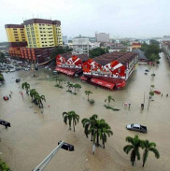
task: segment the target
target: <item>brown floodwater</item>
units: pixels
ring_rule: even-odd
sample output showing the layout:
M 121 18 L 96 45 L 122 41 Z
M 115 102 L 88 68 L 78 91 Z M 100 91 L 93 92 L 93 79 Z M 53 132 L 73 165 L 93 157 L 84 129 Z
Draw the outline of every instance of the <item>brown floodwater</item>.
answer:
M 4 126 L 0 125 L 0 152 L 0 156 L 10 167 L 14 171 L 28 171 L 32 170 L 58 145 L 58 141 L 62 140 L 75 146 L 75 152 L 70 152 L 60 149 L 44 170 L 49 171 L 101 171 L 105 170 L 110 171 L 129 171 L 134 170 L 138 171 L 142 170 L 151 171 L 170 171 L 170 137 L 168 132 L 170 132 L 170 76 L 167 74 L 170 73 L 170 67 L 162 53 L 159 67 L 154 67 L 139 65 L 128 81 L 126 86 L 123 90 L 111 91 L 91 85 L 84 82 L 81 82 L 79 78 L 71 78 L 61 74 L 60 77 L 64 78 L 65 82 L 70 81 L 82 84 L 82 87 L 76 96 L 67 92 L 66 82 L 61 89 L 54 87 L 55 81 L 52 77 L 51 71 L 41 70 L 35 72 L 31 71 L 19 71 L 12 73 L 4 73 L 5 81 L 4 85 L 0 87 L 0 119 L 11 122 L 11 127 L 6 130 Z M 84 117 L 88 118 L 94 114 L 98 114 L 99 119 L 105 119 L 112 128 L 113 134 L 108 140 L 105 149 L 100 148 L 96 148 L 95 155 L 92 154 L 92 142 L 85 136 L 81 122 Z M 125 140 L 126 136 L 133 136 L 138 135 L 140 139 L 147 140 L 157 143 L 157 148 L 160 154 L 160 159 L 156 159 L 154 154 L 150 153 L 144 169 L 142 167 L 142 160 L 136 162 L 134 167 L 131 166 L 130 159 L 130 154 L 128 155 L 123 152 L 123 147 L 128 144 Z M 33 104 L 30 97 L 26 95 L 25 91 L 21 89 L 21 84 L 26 81 L 31 85 L 31 88 L 35 88 L 41 95 L 45 95 L 46 101 L 44 104 L 44 111 Z M 76 128 L 76 132 L 68 131 L 68 125 L 63 124 L 62 112 L 74 110 L 80 117 L 80 121 Z M 148 134 L 143 134 L 126 130 L 125 126 L 131 123 L 138 123 L 148 126 Z M 106 110 L 103 106 L 108 95 L 112 95 L 116 101 L 109 105 L 122 109 L 119 111 Z M 155 89 L 162 92 L 163 96 L 155 94 L 148 108 L 148 102 L 150 85 L 155 85 Z M 89 97 L 95 100 L 95 105 L 90 105 L 87 101 L 87 97 L 83 91 L 88 90 L 94 92 Z M 12 98 L 8 101 L 3 101 L 2 97 L 9 94 L 12 90 Z M 124 108 L 124 103 L 131 103 L 131 109 Z M 143 111 L 140 110 L 141 103 L 144 103 L 145 106 Z M 21 78 L 20 84 L 15 82 L 15 78 Z M 149 75 L 145 75 L 145 69 L 150 69 Z M 150 77 L 153 72 L 156 74 L 155 78 Z M 21 96 L 20 91 L 23 91 L 24 97 Z M 37 77 L 32 77 L 35 73 Z M 165 96 L 169 92 L 169 97 Z M 142 159 L 142 150 L 141 157 Z

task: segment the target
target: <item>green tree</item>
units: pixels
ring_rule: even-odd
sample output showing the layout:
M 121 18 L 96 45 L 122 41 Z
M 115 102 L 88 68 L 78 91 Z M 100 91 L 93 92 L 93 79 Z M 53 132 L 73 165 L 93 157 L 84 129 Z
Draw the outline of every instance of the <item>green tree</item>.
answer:
M 142 141 L 141 140 L 141 145 L 144 150 L 143 157 L 143 168 L 145 164 L 148 157 L 150 151 L 154 153 L 155 154 L 155 158 L 158 158 L 156 159 L 160 158 L 160 155 L 158 151 L 155 147 L 156 147 L 156 144 L 154 142 L 150 142 L 148 140 Z
M 55 60 L 56 56 L 59 54 L 68 53 L 72 51 L 72 49 L 67 46 L 66 47 L 60 46 L 59 46 L 55 47 L 55 48 L 52 52 L 50 56 L 52 58 Z
M 105 99 L 105 102 L 108 102 L 108 107 L 110 103 L 112 101 L 116 102 L 115 101 L 114 98 L 110 95 L 106 98 L 108 99 Z
M 10 170 L 6 163 L 4 162 L 0 159 L 0 171 L 10 171 Z
M 43 95 L 39 96 L 41 95 L 37 94 L 35 96 L 35 101 L 39 107 L 39 108 L 43 108 L 43 104 L 42 101 L 45 101 L 46 102 L 45 96 Z
M 30 91 L 30 95 L 32 99 L 33 102 L 35 98 L 38 94 L 39 95 L 37 91 L 35 90 L 37 89 L 31 89 Z
M 81 87 L 81 85 L 76 83 L 76 84 L 73 85 L 73 86 L 75 89 L 75 93 L 73 94 L 77 94 L 76 90 L 79 90 Z
M 108 49 L 103 48 L 99 47 L 97 48 L 95 48 L 89 51 L 89 55 L 91 59 L 92 58 L 102 55 L 106 53 L 108 53 Z
M 105 136 L 104 138 L 104 129 L 105 129 L 110 130 L 110 126 L 106 123 L 104 119 L 99 119 L 101 120 L 96 120 L 95 124 L 91 126 L 88 132 L 88 134 L 94 133 L 93 134 L 93 143 L 94 145 L 96 139 L 96 145 L 99 146 L 100 146 L 99 142 L 99 138 L 102 139 L 104 145 L 106 141 L 107 140 Z M 107 135 L 106 132 L 106 130 L 105 131 L 105 135 Z M 111 130 L 110 133 L 112 132 Z M 105 145 L 104 146 L 105 148 Z
M 150 45 L 146 44 L 147 43 L 142 44 L 141 50 L 144 51 L 145 54 L 148 59 L 153 62 L 158 62 L 159 58 L 160 58 L 159 55 L 159 54 L 162 50 L 160 49 L 159 42 L 158 42 L 154 40 L 152 40 L 151 42 L 150 40 Z
M 65 87 L 68 87 L 68 90 L 66 91 L 71 92 L 73 91 L 71 90 L 73 87 L 73 83 L 67 82 L 67 86 Z
M 138 135 L 134 135 L 136 136 L 134 138 L 130 137 L 131 136 L 126 137 L 126 141 L 132 144 L 128 145 L 126 145 L 123 149 L 126 154 L 127 154 L 131 151 L 130 159 L 133 167 L 136 159 L 137 157 L 137 160 L 140 160 L 140 157 L 139 148 L 141 148 L 141 141 L 138 137 Z
M 86 90 L 85 93 L 88 97 L 88 102 L 89 100 L 89 95 L 93 93 L 92 92 L 88 90 Z
M 88 119 L 88 118 L 81 119 L 83 120 L 81 121 L 84 129 L 84 132 L 87 138 L 88 138 L 90 127 L 94 127 L 93 126 L 96 122 L 97 121 L 98 115 L 95 114 L 93 115 Z M 93 131 L 91 131 L 91 142 L 93 139 Z
M 113 136 L 113 132 L 112 132 L 110 127 L 107 123 L 104 128 L 103 126 L 99 131 L 100 140 L 102 140 L 103 148 L 105 148 L 105 144 L 107 141 L 107 135 L 109 138 L 112 134 Z
M 80 118 L 78 114 L 77 115 L 75 111 L 70 111 L 68 112 L 63 112 L 62 114 L 64 119 L 64 123 L 67 124 L 68 121 L 69 126 L 69 130 L 71 130 L 71 124 L 73 121 L 73 128 L 75 133 L 75 127 L 79 121 L 79 117 Z
M 22 89 L 25 89 L 27 94 L 28 95 L 29 95 L 30 85 L 29 83 L 25 82 L 23 83 L 22 84 Z

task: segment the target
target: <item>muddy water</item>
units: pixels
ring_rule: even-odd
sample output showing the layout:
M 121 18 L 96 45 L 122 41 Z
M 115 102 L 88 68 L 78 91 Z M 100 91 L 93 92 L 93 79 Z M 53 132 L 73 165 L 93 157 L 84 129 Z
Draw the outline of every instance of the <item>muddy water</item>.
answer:
M 81 171 L 85 170 L 96 171 L 101 171 L 105 170 L 110 171 L 143 170 L 142 165 L 142 160 L 136 162 L 135 167 L 132 168 L 130 161 L 130 155 L 123 153 L 123 147 L 127 144 L 124 137 L 138 135 L 142 139 L 147 139 L 156 143 L 161 156 L 159 160 L 155 159 L 153 154 L 150 153 L 146 164 L 144 170 L 149 171 L 170 171 L 170 145 L 169 147 L 170 138 L 169 134 L 170 130 L 170 112 L 169 108 L 170 102 L 170 98 L 165 97 L 168 92 L 170 96 L 170 78 L 168 75 L 170 68 L 162 54 L 161 62 L 158 67 L 139 66 L 128 81 L 126 89 L 118 91 L 110 91 L 92 86 L 79 80 L 78 78 L 74 79 L 61 75 L 66 81 L 70 81 L 80 83 L 82 87 L 76 96 L 67 92 L 66 84 L 62 84 L 65 88 L 61 89 L 54 87 L 55 83 L 52 75 L 47 71 L 39 71 L 35 73 L 32 71 L 18 71 L 14 73 L 8 73 L 4 74 L 6 81 L 4 85 L 0 87 L 0 118 L 9 121 L 13 127 L 6 130 L 3 126 L 0 126 L 0 136 L 1 140 L 0 145 L 1 158 L 8 163 L 12 171 L 29 171 L 33 169 L 56 147 L 59 140 L 63 140 L 75 146 L 75 151 L 71 152 L 60 150 L 47 166 L 45 170 L 50 171 Z M 81 122 L 76 127 L 76 132 L 68 131 L 68 126 L 63 123 L 62 112 L 73 110 L 80 115 L 80 120 L 85 117 L 89 117 L 93 114 L 98 114 L 99 118 L 105 119 L 112 128 L 114 135 L 109 138 L 105 149 L 100 148 L 96 148 L 96 153 L 92 156 L 92 145 L 90 139 L 85 138 Z M 47 101 L 44 104 L 44 109 L 43 113 L 38 107 L 31 103 L 31 99 L 21 88 L 20 84 L 15 82 L 15 78 L 21 78 L 21 83 L 26 81 L 41 94 L 45 95 Z M 125 125 L 130 123 L 138 123 L 148 126 L 148 134 L 138 133 L 126 130 Z M 122 110 L 116 112 L 107 110 L 103 107 L 104 101 L 108 95 L 112 95 L 116 101 L 111 103 L 111 105 Z M 151 84 L 155 85 L 155 89 L 162 91 L 163 97 L 159 95 L 155 95 L 148 109 L 148 96 Z M 94 93 L 89 96 L 96 101 L 93 106 L 87 103 L 87 97 L 84 93 L 85 90 L 90 90 Z M 2 100 L 3 95 L 8 95 L 12 90 L 12 98 L 6 102 Z M 125 102 L 131 104 L 130 110 L 123 107 Z M 145 107 L 143 111 L 140 110 L 141 103 L 145 103 Z M 145 69 L 150 69 L 149 75 L 144 75 Z M 154 79 L 150 78 L 153 71 L 156 75 Z M 21 96 L 20 91 L 24 92 L 24 97 Z M 38 77 L 32 77 L 34 73 Z

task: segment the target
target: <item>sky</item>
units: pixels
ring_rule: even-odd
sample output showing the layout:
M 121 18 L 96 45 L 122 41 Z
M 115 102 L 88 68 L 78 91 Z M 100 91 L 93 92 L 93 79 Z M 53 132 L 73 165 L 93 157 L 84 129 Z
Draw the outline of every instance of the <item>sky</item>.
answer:
M 170 0 L 45 0 L 26 0 L 28 1 L 20 0 L 0 0 L 0 10 L 1 14 L 0 19 L 0 42 L 7 41 L 7 38 L 5 28 L 5 24 L 21 24 L 25 20 L 35 18 L 47 19 L 56 20 L 60 20 L 61 22 L 62 33 L 64 36 L 73 37 L 80 35 L 85 36 L 95 36 L 95 32 L 100 33 L 109 33 L 111 38 L 125 38 L 123 37 L 142 38 L 161 37 L 164 35 L 170 35 Z

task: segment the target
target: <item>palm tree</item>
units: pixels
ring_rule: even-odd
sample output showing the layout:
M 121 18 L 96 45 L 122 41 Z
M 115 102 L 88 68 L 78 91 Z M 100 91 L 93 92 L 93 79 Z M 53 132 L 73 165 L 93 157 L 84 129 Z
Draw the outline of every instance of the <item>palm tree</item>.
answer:
M 154 142 L 150 142 L 147 140 L 143 141 L 142 142 L 142 148 L 144 149 L 143 158 L 143 168 L 145 164 L 149 154 L 149 151 L 153 152 L 155 154 L 155 158 L 157 158 L 157 160 L 160 156 L 158 150 L 154 147 L 156 147 L 156 144 Z
M 107 141 L 107 135 L 109 137 L 114 134 L 113 133 L 111 130 L 110 126 L 108 124 L 108 128 L 107 126 L 102 128 L 99 133 L 100 137 L 101 141 L 102 139 L 103 148 L 105 148 L 105 144 Z
M 92 133 L 93 131 L 93 142 L 94 144 L 96 139 L 96 145 L 99 146 L 100 146 L 99 142 L 99 138 L 101 138 L 105 144 L 106 140 L 104 136 L 103 138 L 104 134 L 103 135 L 104 131 L 104 128 L 110 130 L 110 126 L 106 123 L 104 119 L 99 119 L 101 120 L 96 120 L 95 124 L 91 126 L 89 132 L 88 130 L 88 134 Z
M 30 88 L 30 84 L 26 82 L 25 82 L 23 83 L 22 84 L 22 89 L 25 89 L 27 94 L 28 96 L 29 94 L 28 93 Z
M 67 86 L 65 87 L 68 87 L 68 91 L 67 89 L 68 92 L 72 92 L 71 89 L 73 87 L 73 83 L 67 82 Z
M 75 93 L 73 94 L 76 94 L 76 89 L 78 89 L 78 91 L 81 87 L 81 85 L 76 83 L 76 84 L 73 85 L 73 86 L 75 89 Z
M 46 102 L 45 96 L 43 95 L 39 96 L 41 95 L 37 94 L 35 96 L 35 100 L 36 102 L 39 106 L 39 108 L 43 108 L 43 104 L 42 101 L 45 101 Z
M 98 117 L 99 116 L 95 114 L 93 115 L 88 119 L 88 118 L 81 119 L 83 120 L 81 121 L 83 125 L 84 129 L 84 132 L 87 138 L 88 138 L 89 133 L 88 135 L 88 133 L 90 129 L 90 127 L 92 127 L 96 122 Z M 93 139 L 93 132 L 91 132 L 91 142 Z
M 105 102 L 108 102 L 108 107 L 112 99 L 115 103 L 115 101 L 110 94 L 107 98 L 106 100 L 105 98 Z
M 126 145 L 123 149 L 126 154 L 127 154 L 132 150 L 130 158 L 132 165 L 133 167 L 137 156 L 137 160 L 140 160 L 140 156 L 139 149 L 141 146 L 141 141 L 138 137 L 138 135 L 134 135 L 136 136 L 133 138 L 128 136 L 127 138 L 126 136 L 126 141 L 132 144 L 130 145 Z
M 35 98 L 35 96 L 39 93 L 35 90 L 37 89 L 31 89 L 30 91 L 30 95 L 32 99 L 33 102 Z
M 89 100 L 89 94 L 92 94 L 92 92 L 88 90 L 86 90 L 85 93 L 88 97 L 88 102 Z
M 71 124 L 73 121 L 73 125 L 74 131 L 75 133 L 75 126 L 79 121 L 79 115 L 74 112 L 76 111 L 71 111 L 67 112 L 63 112 L 62 114 L 64 119 L 64 122 L 66 125 L 68 120 L 69 124 L 69 130 L 71 130 Z
M 62 85 L 63 81 L 66 81 L 62 78 L 60 78 L 58 79 L 59 83 L 59 87 L 62 88 Z

